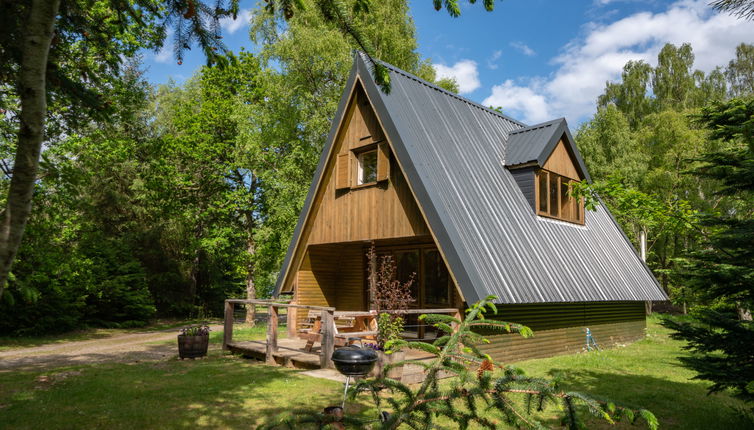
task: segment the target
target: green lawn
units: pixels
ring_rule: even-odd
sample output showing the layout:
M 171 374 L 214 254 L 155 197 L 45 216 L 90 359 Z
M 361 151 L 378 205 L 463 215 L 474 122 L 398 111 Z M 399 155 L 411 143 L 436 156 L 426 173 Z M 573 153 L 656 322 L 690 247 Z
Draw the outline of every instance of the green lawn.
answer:
M 154 363 L 92 365 L 67 368 L 44 372 L 0 372 L 0 427 L 7 429 L 38 429 L 104 428 L 111 429 L 150 428 L 251 428 L 285 411 L 302 407 L 316 410 L 339 402 L 342 385 L 337 382 L 306 377 L 293 370 L 267 366 L 214 351 L 207 359 L 192 361 L 172 360 Z M 660 418 L 661 428 L 733 430 L 752 427 L 739 418 L 735 409 L 744 405 L 724 394 L 707 396 L 704 382 L 689 381 L 692 374 L 679 366 L 676 357 L 680 352 L 681 343 L 667 339 L 667 332 L 652 319 L 647 339 L 625 347 L 597 353 L 571 355 L 518 363 L 531 374 L 544 375 L 552 371 L 563 372 L 567 388 L 606 396 L 620 402 L 650 408 Z M 349 411 L 372 415 L 365 398 L 361 404 L 351 405 Z M 239 335 L 259 336 L 262 329 L 258 328 Z M 615 428 L 594 421 L 588 428 Z

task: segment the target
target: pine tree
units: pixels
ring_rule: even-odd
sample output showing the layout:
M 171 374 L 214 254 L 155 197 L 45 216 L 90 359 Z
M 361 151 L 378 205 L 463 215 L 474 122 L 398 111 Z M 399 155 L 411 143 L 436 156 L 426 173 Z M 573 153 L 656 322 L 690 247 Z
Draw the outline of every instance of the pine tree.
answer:
M 696 120 L 710 130 L 712 138 L 717 141 L 719 149 L 705 153 L 701 158 L 702 166 L 693 173 L 698 176 L 718 180 L 721 184 L 719 193 L 731 201 L 733 209 L 723 213 L 705 216 L 703 223 L 709 233 L 702 248 L 688 257 L 684 274 L 688 285 L 713 306 L 699 309 L 690 323 L 667 319 L 662 324 L 676 331 L 671 337 L 687 341 L 691 356 L 680 358 L 684 365 L 699 373 L 695 378 L 712 381 L 711 393 L 731 388 L 737 396 L 748 402 L 754 401 L 754 324 L 751 320 L 751 310 L 754 306 L 754 197 L 754 98 L 746 100 L 735 99 L 704 108 Z
M 298 428 L 304 423 L 341 428 L 333 424 L 349 424 L 356 428 L 395 429 L 399 428 L 426 429 L 435 428 L 435 419 L 440 418 L 455 423 L 458 428 L 465 429 L 472 425 L 479 428 L 496 429 L 505 424 L 520 428 L 546 428 L 531 414 L 552 405 L 560 406 L 562 425 L 571 430 L 585 428 L 581 417 L 583 412 L 611 423 L 624 420 L 632 423 L 642 419 L 651 430 L 659 427 L 656 417 L 646 409 L 635 410 L 619 406 L 609 401 L 599 401 L 584 393 L 562 391 L 557 380 L 526 376 L 520 368 L 499 365 L 477 347 L 485 341 L 482 331 L 516 332 L 525 337 L 533 336 L 532 331 L 526 326 L 485 318 L 485 312 L 497 313 L 493 295 L 469 307 L 463 321 L 448 315 L 430 314 L 419 317 L 442 333 L 432 344 L 416 341 L 395 340 L 386 344 L 387 350 L 416 349 L 430 354 L 435 357 L 428 361 L 411 361 L 410 364 L 423 367 L 426 375 L 424 382 L 417 388 L 412 388 L 398 381 L 385 377 L 391 368 L 405 364 L 400 362 L 384 367 L 381 377 L 360 381 L 351 388 L 349 395 L 352 400 L 361 393 L 370 394 L 382 418 L 380 422 L 372 424 L 349 417 L 342 418 L 326 414 L 302 413 L 268 426 L 268 428 Z M 454 376 L 448 384 L 441 383 L 442 374 Z

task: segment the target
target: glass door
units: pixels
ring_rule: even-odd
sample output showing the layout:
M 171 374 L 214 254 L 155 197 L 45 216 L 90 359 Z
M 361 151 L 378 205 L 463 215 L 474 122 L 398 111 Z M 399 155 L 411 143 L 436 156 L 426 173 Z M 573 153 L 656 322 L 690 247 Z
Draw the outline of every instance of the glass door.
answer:
M 450 298 L 449 275 L 441 255 L 437 249 L 429 249 L 424 251 L 423 256 L 423 275 L 422 277 L 424 294 L 423 307 L 431 308 L 434 307 L 449 307 L 451 302 Z

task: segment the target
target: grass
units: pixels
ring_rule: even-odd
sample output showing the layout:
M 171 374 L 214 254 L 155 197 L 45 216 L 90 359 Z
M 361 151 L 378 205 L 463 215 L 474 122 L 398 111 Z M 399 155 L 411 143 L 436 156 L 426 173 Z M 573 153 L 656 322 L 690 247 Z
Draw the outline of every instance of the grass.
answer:
M 659 318 L 652 316 L 648 320 L 647 338 L 627 346 L 596 352 L 568 355 L 516 363 L 530 375 L 537 376 L 560 375 L 563 389 L 590 393 L 596 397 L 600 395 L 624 405 L 649 409 L 657 416 L 663 429 L 733 429 L 752 428 L 754 423 L 744 421 L 737 409 L 745 407 L 742 402 L 726 394 L 707 395 L 708 382 L 692 380 L 695 373 L 681 366 L 677 358 L 682 352 L 682 342 L 669 339 L 669 330 L 659 325 Z M 611 426 L 603 422 L 595 421 L 590 423 L 589 428 L 628 428 L 628 425 Z
M 314 411 L 340 402 L 342 383 L 311 378 L 293 370 L 267 366 L 212 350 L 208 359 L 192 361 L 172 360 L 148 363 L 94 365 L 64 368 L 43 372 L 0 372 L 0 427 L 7 429 L 163 428 L 170 429 L 197 428 L 227 429 L 234 428 L 252 428 L 281 413 L 302 407 Z M 726 429 L 752 428 L 734 409 L 744 407 L 742 403 L 725 394 L 706 396 L 707 383 L 689 380 L 694 374 L 677 365 L 682 343 L 668 339 L 666 330 L 653 319 L 649 321 L 648 339 L 623 347 L 596 353 L 570 355 L 516 363 L 533 375 L 546 375 L 553 372 L 562 372 L 564 388 L 608 397 L 623 404 L 646 407 L 657 415 L 663 429 Z M 362 402 L 349 406 L 349 412 L 369 417 L 374 414 L 363 397 Z M 264 330 L 262 326 L 250 329 L 238 326 L 240 336 L 263 337 Z M 629 428 L 624 423 L 613 427 L 594 420 L 588 428 Z M 551 418 L 556 412 L 550 409 L 542 417 Z M 213 341 L 220 342 L 220 333 L 213 333 Z
M 252 428 L 260 424 L 268 417 L 277 415 L 296 405 L 337 405 L 342 385 L 337 382 L 305 377 L 292 370 L 268 366 L 217 352 L 203 360 L 177 360 L 129 365 L 113 364 L 60 369 L 50 372 L 0 373 L 0 412 L 3 429 L 133 429 L 137 428 L 160 429 L 206 428 L 217 429 Z

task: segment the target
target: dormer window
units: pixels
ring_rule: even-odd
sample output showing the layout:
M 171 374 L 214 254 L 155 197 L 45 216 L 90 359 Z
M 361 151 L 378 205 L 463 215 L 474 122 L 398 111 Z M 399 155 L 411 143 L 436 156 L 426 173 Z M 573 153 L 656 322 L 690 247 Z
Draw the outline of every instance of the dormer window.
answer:
M 577 199 L 571 195 L 571 191 L 573 184 L 579 181 L 577 181 L 544 169 L 540 169 L 536 172 L 535 185 L 536 207 L 538 215 L 574 223 L 584 224 L 584 205 L 583 198 Z

